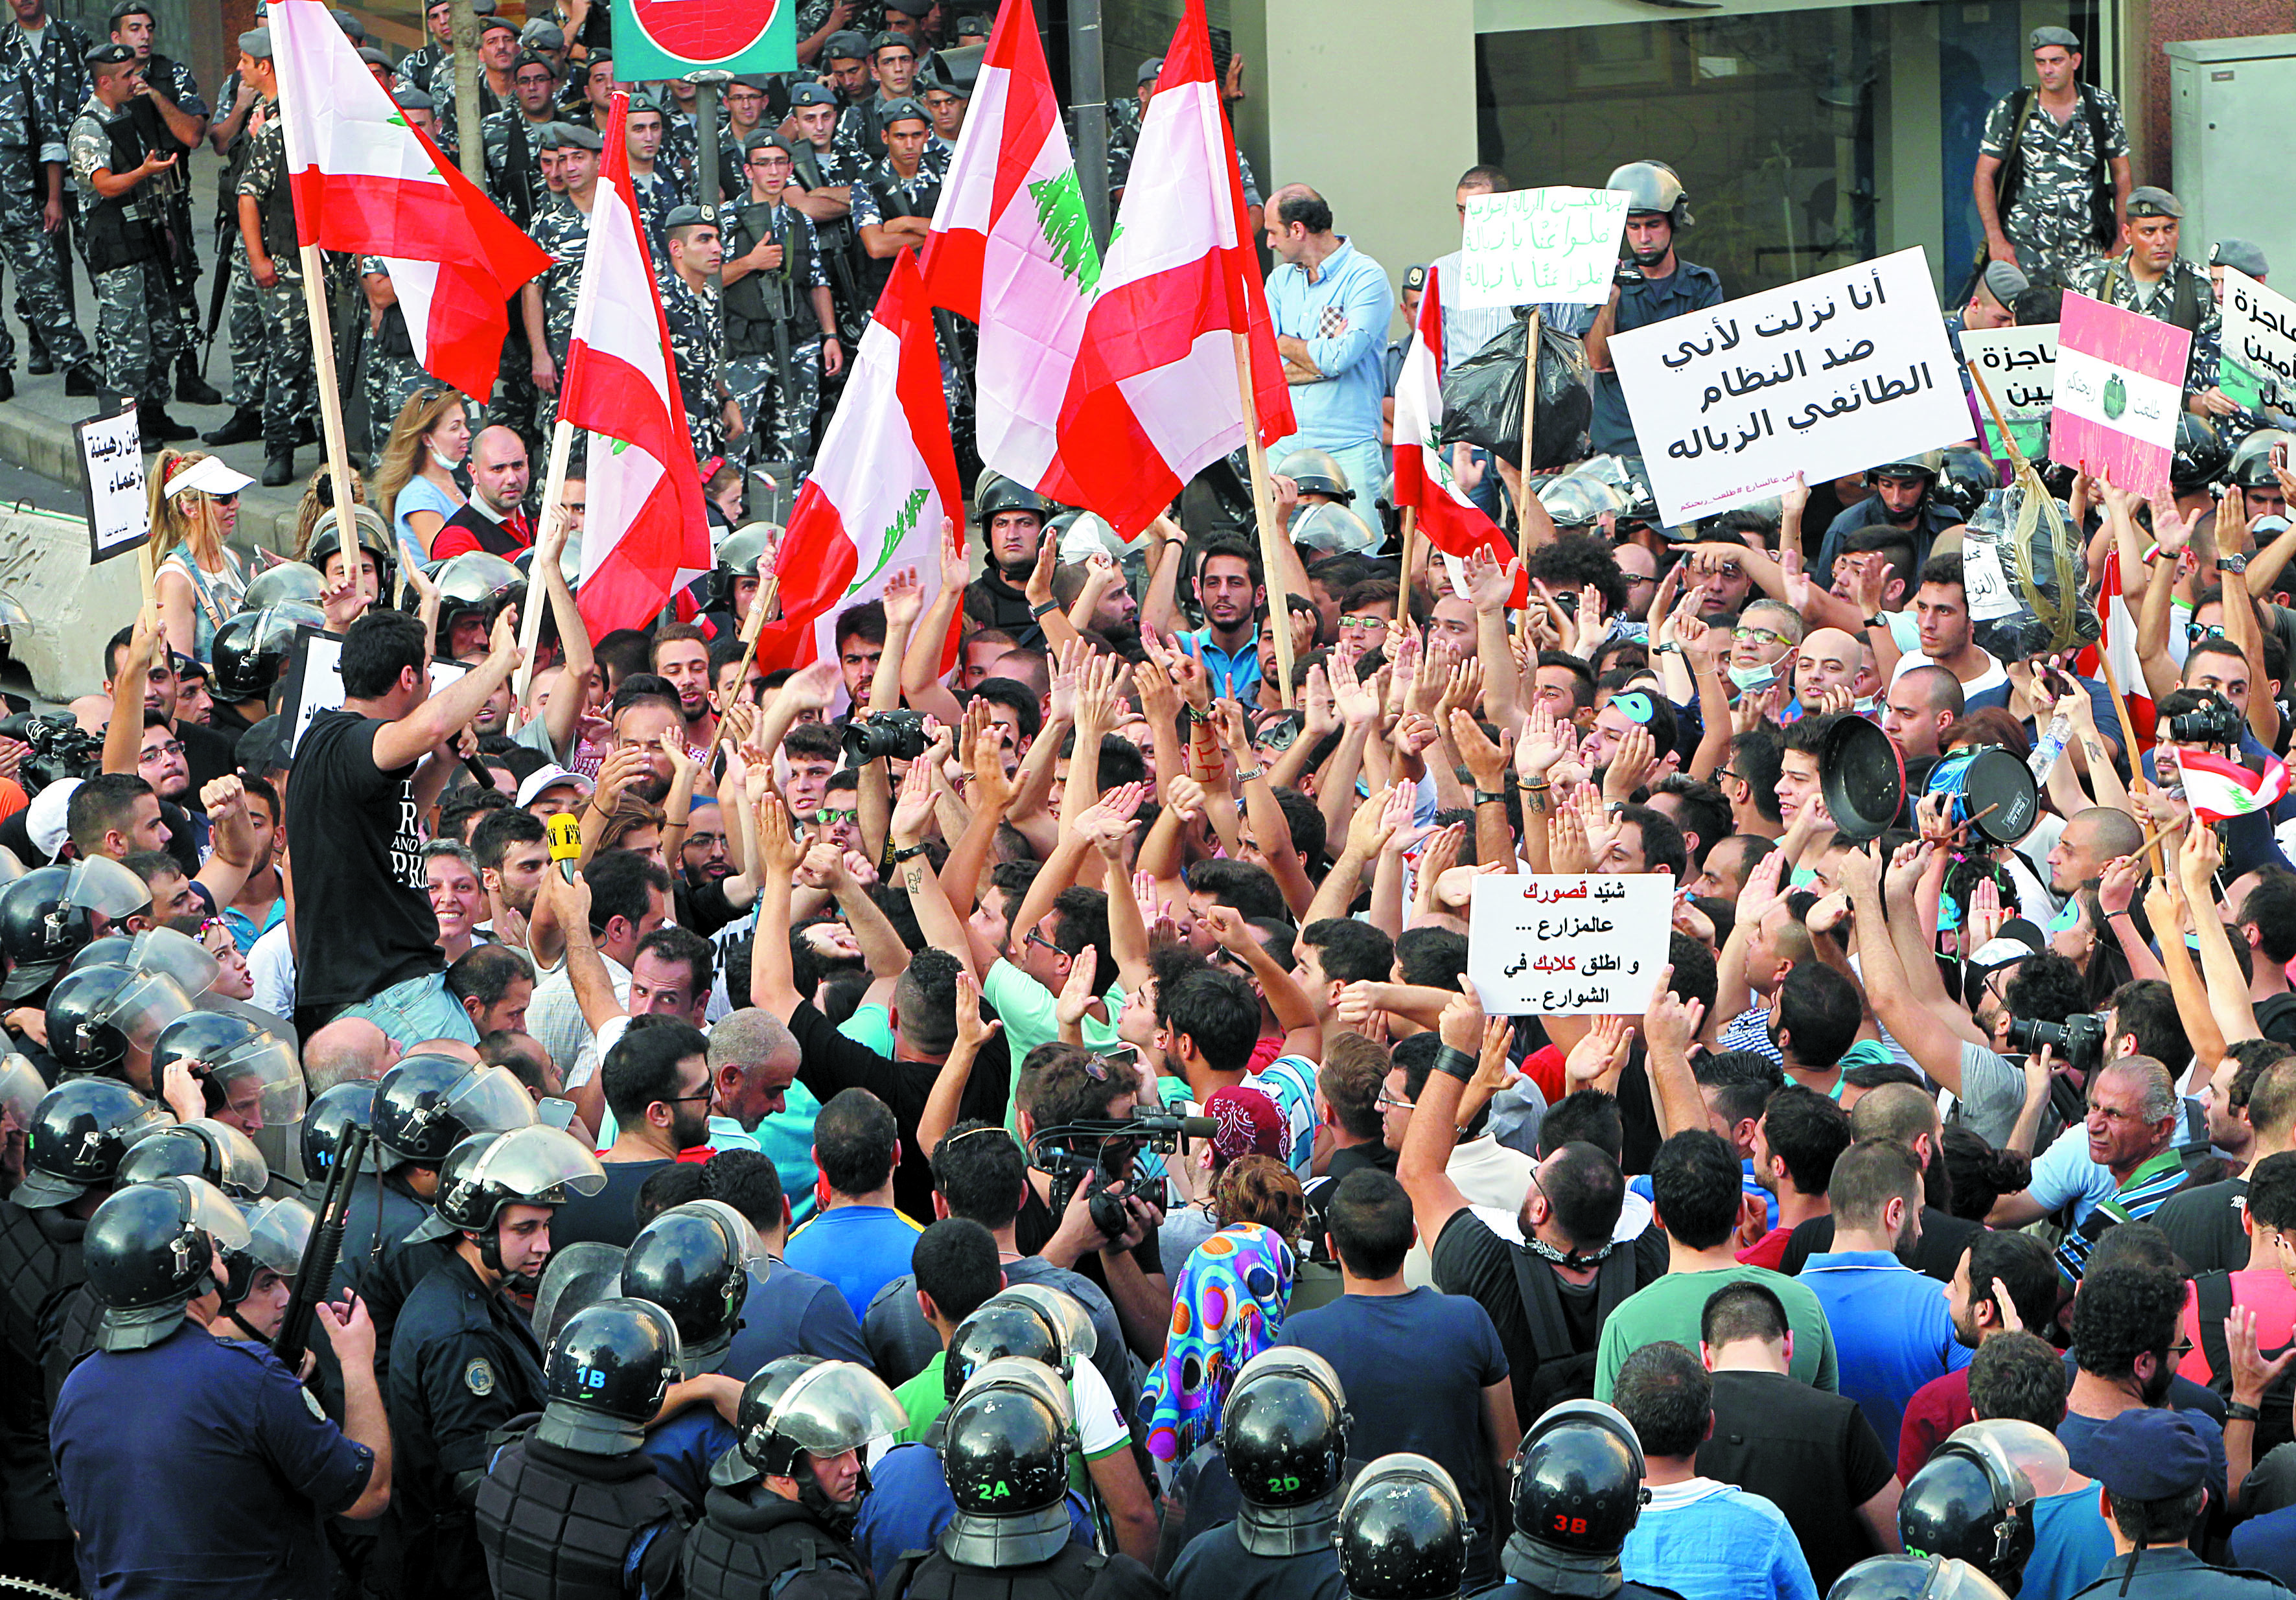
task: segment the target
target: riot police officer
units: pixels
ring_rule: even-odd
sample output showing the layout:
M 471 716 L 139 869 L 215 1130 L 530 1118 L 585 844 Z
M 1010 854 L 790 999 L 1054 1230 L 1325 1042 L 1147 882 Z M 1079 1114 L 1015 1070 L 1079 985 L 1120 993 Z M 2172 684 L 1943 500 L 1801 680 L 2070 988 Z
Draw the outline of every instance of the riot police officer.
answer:
M 1872 1557 L 1849 1569 L 1828 1591 L 1827 1600 L 2008 1600 L 2003 1590 L 1976 1569 L 1961 1561 L 1934 1556 L 1891 1555 Z
M 45 992 L 80 949 L 111 929 L 112 923 L 150 906 L 150 890 L 134 873 L 108 857 L 90 857 L 70 864 L 35 868 L 0 890 L 0 953 L 8 962 L 7 978 L 0 983 L 0 1002 L 12 1005 L 42 1005 Z
M 211 647 L 214 690 L 219 702 L 242 708 L 242 713 L 267 704 L 267 699 L 293 655 L 295 644 L 307 627 L 327 628 L 324 611 L 316 605 L 297 602 L 242 610 L 227 619 L 217 632 Z
M 1229 1600 L 1246 1595 L 1288 1600 L 1338 1600 L 1345 1589 L 1332 1538 L 1346 1477 L 1349 1416 L 1341 1383 L 1326 1361 L 1306 1350 L 1274 1349 L 1255 1357 L 1238 1374 L 1221 1411 L 1221 1450 L 1242 1502 L 1236 1520 L 1193 1538 L 1173 1566 L 1168 1580 L 1176 1600 Z
M 196 1177 L 217 1188 L 238 1204 L 251 1205 L 263 1201 L 270 1179 L 267 1165 L 250 1138 L 238 1129 L 204 1117 L 160 1128 L 139 1142 L 122 1157 L 116 1179 L 120 1186 L 177 1176 Z
M 1374 1460 L 1357 1479 L 1340 1510 L 1337 1545 L 1347 1594 L 1356 1600 L 1453 1600 L 1460 1593 L 1465 1568 L 1468 1530 L 1463 1498 L 1447 1472 L 1431 1458 L 1398 1452 Z
M 2259 429 L 2247 434 L 2232 452 L 2228 465 L 2230 481 L 2242 489 L 2243 510 L 2250 521 L 2265 515 L 2290 515 L 2285 497 L 2271 468 L 2275 446 L 2296 444 L 2296 435 L 2279 429 Z
M 744 144 L 745 193 L 725 215 L 724 258 L 726 379 L 741 414 L 747 421 L 752 458 L 787 464 L 810 460 L 823 375 L 835 376 L 843 367 L 833 300 L 814 222 L 789 201 L 789 187 L 796 160 L 792 145 L 776 135 L 760 132 Z
M 623 1257 L 620 1292 L 659 1307 L 673 1320 L 680 1352 L 676 1376 L 687 1381 L 716 1374 L 731 1345 L 750 1287 L 749 1263 L 766 1259 L 765 1243 L 743 1215 L 721 1201 L 700 1200 L 666 1210 L 637 1235 Z M 698 1511 L 706 1496 L 710 1468 L 737 1440 L 731 1428 L 712 1405 L 688 1405 L 648 1428 L 643 1451 L 670 1487 Z
M 224 1250 L 225 1280 L 219 1284 L 219 1314 L 233 1325 L 226 1335 L 268 1346 L 279 1333 L 292 1298 L 294 1282 L 316 1221 L 312 1207 L 295 1196 L 258 1201 L 246 1212 L 249 1237 L 246 1246 Z M 340 1390 L 340 1375 L 331 1371 L 332 1383 Z
M 414 1236 L 451 1238 L 453 1252 L 412 1292 L 398 1321 L 386 1389 L 393 1437 L 400 1443 L 404 1466 L 398 1508 L 384 1540 L 383 1563 L 405 1595 L 483 1593 L 483 1562 L 472 1513 L 491 1449 L 488 1437 L 517 1415 L 541 1408 L 546 1400 L 541 1351 L 507 1292 L 533 1282 L 549 1255 L 551 1217 L 570 1193 L 595 1194 L 606 1182 L 603 1168 L 586 1145 L 558 1129 L 537 1125 L 467 1137 L 449 1152 L 439 1170 L 434 1216 Z
M 1553 1407 L 1527 1432 L 1513 1465 L 1513 1529 L 1499 1558 L 1508 1581 L 1489 1592 L 1506 1600 L 1546 1600 L 1558 1596 L 1611 1596 L 1622 1600 L 1655 1600 L 1665 1592 L 1622 1580 L 1619 1555 L 1647 1498 L 1642 1448 L 1631 1425 L 1614 1407 L 1581 1399 Z
M 118 964 L 101 963 L 71 970 L 50 991 L 45 1013 L 52 1056 L 67 1074 L 102 1074 L 120 1078 L 148 1092 L 153 1087 L 150 1051 L 161 1029 L 189 1012 L 190 1001 L 173 980 L 161 973 L 144 974 Z
M 714 636 L 738 637 L 760 584 L 758 563 L 779 537 L 782 530 L 771 522 L 750 522 L 736 529 L 719 544 L 711 573 L 699 584 L 702 587 L 703 626 Z M 4 918 L 0 918 L 0 939 L 5 936 Z
M 1598 313 L 1586 340 L 1594 401 L 1591 437 L 1596 452 L 1639 455 L 1632 423 L 1607 346 L 1611 335 L 1719 305 L 1725 298 L 1720 279 L 1711 268 L 1681 259 L 1676 253 L 1679 233 L 1693 225 L 1685 188 L 1673 168 L 1662 162 L 1641 160 L 1614 169 L 1604 186 L 1628 193 L 1624 244 L 1628 253 L 1607 303 Z
M 305 1198 L 316 1203 L 321 1197 L 340 1156 L 345 1139 L 353 1127 L 370 1127 L 377 1084 L 371 1080 L 355 1079 L 334 1085 L 313 1099 L 300 1125 L 299 1136 L 302 1170 L 305 1175 Z
M 660 1594 L 676 1580 L 680 1551 L 693 1507 L 655 1473 L 641 1452 L 646 1426 L 678 1374 L 678 1339 L 666 1311 L 643 1300 L 612 1297 L 578 1311 L 551 1342 L 545 1371 L 546 1400 L 537 1423 L 496 1454 L 476 1493 L 477 1526 L 493 1594 L 500 1600 L 619 1600 L 634 1577 L 646 1594 Z
M 1022 649 L 1044 649 L 1044 632 L 1024 589 L 1037 560 L 1050 507 L 1033 488 L 993 472 L 975 487 L 975 513 L 983 529 L 986 556 L 982 576 L 967 587 L 967 612 L 985 617 L 988 627 L 1007 631 Z
M 227 1275 L 217 1252 L 250 1249 L 250 1231 L 227 1198 L 199 1178 L 177 1177 L 120 1189 L 90 1219 L 84 1247 L 88 1285 L 103 1307 L 96 1351 L 72 1371 L 57 1401 L 50 1440 L 90 1592 L 112 1593 L 127 1575 L 184 1571 L 223 1590 L 250 1595 L 310 1596 L 328 1592 L 318 1515 L 373 1519 L 390 1502 L 393 1443 L 373 1374 L 371 1328 L 356 1303 L 316 1308 L 316 1317 L 343 1368 L 348 1404 L 343 1427 L 327 1419 L 294 1376 L 264 1346 L 225 1336 L 219 1305 Z
M 702 1519 L 686 1536 L 682 1568 L 689 1600 L 729 1600 L 770 1593 L 779 1600 L 865 1600 L 871 1587 L 849 1539 L 852 1519 L 869 1482 L 861 1451 L 873 1440 L 890 1436 L 905 1424 L 901 1408 L 881 1380 L 858 1364 L 797 1354 L 771 1361 L 746 1384 L 735 1419 L 739 1443 L 713 1467 Z
M 2037 1538 L 2030 1511 L 2035 1499 L 2056 1493 L 2070 1472 L 2066 1449 L 2054 1435 L 2031 1423 L 1997 1418 L 1964 1425 L 1948 1438 L 1905 1488 L 1898 1505 L 1898 1530 L 1906 1550 L 1970 1562 L 2009 1593 L 2016 1592 Z

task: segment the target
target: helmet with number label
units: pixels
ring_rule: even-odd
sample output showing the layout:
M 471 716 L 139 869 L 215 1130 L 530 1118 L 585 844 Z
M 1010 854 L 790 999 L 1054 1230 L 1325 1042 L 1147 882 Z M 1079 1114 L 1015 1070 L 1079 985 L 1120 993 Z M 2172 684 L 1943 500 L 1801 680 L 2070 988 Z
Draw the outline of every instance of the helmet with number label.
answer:
M 1905 1488 L 1898 1513 L 1899 1532 L 1907 1553 L 1958 1558 L 1971 1563 L 2005 1588 L 2015 1588 L 2037 1541 L 2031 1510 L 2035 1499 L 2056 1493 L 2070 1472 L 2066 1448 L 2052 1433 L 2030 1423 L 1994 1418 L 1968 1424 L 1950 1434 Z
M 1460 1594 L 1464 1575 L 1469 1527 L 1462 1497 L 1448 1473 L 1436 1462 L 1416 1454 L 1397 1453 L 1373 1461 L 1357 1477 L 1340 1510 L 1335 1540 L 1348 1593 L 1357 1600 L 1450 1600 Z
M 643 1299 L 616 1297 L 596 1301 L 570 1317 L 550 1342 L 545 1368 L 546 1400 L 536 1436 L 548 1444 L 586 1455 L 622 1457 L 636 1450 L 644 1443 L 646 1424 L 653 1419 L 680 1371 L 678 1334 L 668 1311 Z
M 1020 1284 L 1003 1290 L 976 1309 L 956 1329 L 948 1344 L 944 1370 L 945 1397 L 953 1402 L 975 1368 L 995 1358 L 1014 1357 L 1037 1361 L 1068 1377 L 1077 1358 L 1089 1359 L 1096 1351 L 1096 1336 L 1085 1309 L 1069 1294 L 1040 1284 Z
M 1344 1486 L 1350 1416 L 1339 1375 L 1324 1358 L 1304 1349 L 1267 1350 L 1252 1358 L 1237 1375 L 1220 1410 L 1221 1448 L 1242 1501 L 1236 1529 L 1246 1550 L 1263 1556 L 1292 1556 L 1329 1544 Z
M 249 1225 L 223 1193 L 197 1177 L 176 1176 L 124 1187 L 105 1200 L 90 1218 L 82 1243 L 87 1289 L 104 1311 L 94 1341 L 99 1350 L 135 1350 L 156 1344 L 175 1330 L 189 1301 L 218 1286 L 214 1275 L 217 1250 L 245 1249 L 250 1243 Z
M 943 1535 L 942 1548 L 951 1560 L 975 1567 L 999 1569 L 1035 1564 L 1060 1550 L 1071 1536 L 1066 1499 L 1069 1455 L 1073 1440 L 1068 1388 L 1040 1362 L 1015 1357 L 994 1359 L 977 1368 L 945 1416 L 941 1450 L 946 1476 L 957 1512 Z
M 307 1194 L 322 1195 L 340 1158 L 345 1139 L 352 1128 L 370 1126 L 377 1085 L 373 1080 L 357 1079 L 335 1084 L 313 1099 L 301 1122 L 300 1145 Z
M 1619 1554 L 1645 1501 L 1644 1455 L 1635 1430 L 1620 1412 L 1594 1400 L 1573 1400 L 1552 1407 L 1527 1432 L 1514 1461 L 1513 1530 L 1500 1557 L 1504 1571 L 1520 1581 L 1539 1586 L 1563 1576 L 1582 1581 L 1587 1574 L 1616 1573 Z
M 66 1204 L 92 1189 L 114 1185 L 121 1161 L 134 1144 L 174 1123 L 165 1109 L 116 1079 L 86 1078 L 67 1080 L 46 1093 L 35 1106 L 27 1131 L 26 1173 L 10 1196 L 15 1204 L 29 1209 Z

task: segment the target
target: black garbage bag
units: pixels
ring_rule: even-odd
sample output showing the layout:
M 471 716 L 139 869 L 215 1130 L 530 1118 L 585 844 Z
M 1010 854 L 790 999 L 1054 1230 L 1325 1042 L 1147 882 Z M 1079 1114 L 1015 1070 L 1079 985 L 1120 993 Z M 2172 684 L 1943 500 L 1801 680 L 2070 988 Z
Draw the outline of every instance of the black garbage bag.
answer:
M 2069 655 L 2099 640 L 2103 626 L 2094 604 L 2081 591 L 2085 572 L 2079 544 L 2066 507 L 2053 497 L 2030 468 L 2006 488 L 1992 491 L 1966 525 L 1964 562 L 1988 550 L 1997 557 L 2008 595 L 2017 603 L 2014 611 L 1974 623 L 1973 642 L 1997 659 L 2007 661 L 2053 654 Z M 1980 603 L 1972 595 L 1972 614 Z
M 1487 449 L 1513 466 L 1521 467 L 1527 319 L 1518 319 L 1481 349 L 1447 372 L 1442 383 L 1443 417 L 1439 442 L 1447 445 L 1463 442 Z M 1580 456 L 1580 438 L 1591 421 L 1588 369 L 1581 340 L 1541 324 L 1533 431 L 1533 472 L 1556 467 Z

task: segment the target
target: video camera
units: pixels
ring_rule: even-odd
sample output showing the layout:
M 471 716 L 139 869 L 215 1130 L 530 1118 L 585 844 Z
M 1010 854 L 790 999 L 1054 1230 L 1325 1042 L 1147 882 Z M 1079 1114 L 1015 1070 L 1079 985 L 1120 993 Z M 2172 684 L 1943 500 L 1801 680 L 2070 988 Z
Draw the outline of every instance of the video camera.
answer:
M 1050 1206 L 1055 1219 L 1064 1214 L 1078 1185 L 1089 1180 L 1094 1186 L 1087 1202 L 1094 1227 L 1111 1239 L 1126 1232 L 1128 1220 L 1123 1201 L 1137 1195 L 1167 1210 L 1161 1178 L 1138 1179 L 1132 1171 L 1135 1158 L 1143 1149 L 1169 1155 L 1177 1151 L 1182 1138 L 1210 1138 L 1218 1128 L 1213 1119 L 1158 1113 L 1136 1117 L 1083 1120 L 1038 1129 L 1029 1143 L 1029 1162 L 1053 1176 Z M 1118 1183 L 1128 1185 L 1121 1195 L 1108 1193 L 1108 1186 Z M 1075 1147 L 1079 1144 L 1094 1146 L 1089 1153 Z
M 2224 745 L 2237 748 L 2241 743 L 2245 723 L 2242 714 L 2221 695 L 2211 693 L 2192 710 L 2163 718 L 2165 736 L 2182 743 Z
M 102 772 L 102 736 L 82 729 L 69 712 L 37 713 L 27 711 L 0 720 L 0 735 L 18 740 L 30 747 L 17 774 L 27 794 L 35 794 L 51 784 L 65 778 L 92 779 Z
M 929 744 L 923 713 L 908 708 L 872 713 L 849 722 L 842 734 L 843 746 L 856 767 L 885 758 L 911 761 L 922 754 Z
M 2060 1025 L 2036 1019 L 2012 1018 L 2005 1040 L 2013 1051 L 2031 1054 L 2046 1046 L 2054 1047 L 2060 1063 L 2084 1080 L 2103 1058 L 2105 1042 L 2105 1020 L 2101 1013 L 2075 1013 Z

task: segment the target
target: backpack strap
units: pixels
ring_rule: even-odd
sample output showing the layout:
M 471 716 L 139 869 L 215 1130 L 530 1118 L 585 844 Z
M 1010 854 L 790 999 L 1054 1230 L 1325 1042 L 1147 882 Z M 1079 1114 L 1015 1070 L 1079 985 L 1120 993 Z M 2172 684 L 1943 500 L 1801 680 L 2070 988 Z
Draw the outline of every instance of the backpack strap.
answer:
M 2012 129 L 1996 185 L 1997 216 L 2005 226 L 2006 216 L 2016 201 L 2024 177 L 2021 137 L 2037 102 L 2037 91 L 2030 86 L 2021 86 L 2013 96 Z
M 2226 1321 L 2234 1303 L 2227 1271 L 2217 1271 L 2196 1276 L 2194 1280 L 2199 1339 L 2213 1378 L 2228 1378 L 2232 1370 L 2225 1329 Z
M 1574 1354 L 1552 1271 L 1542 1271 L 1529 1248 L 1520 1245 L 1509 1246 L 1511 1259 L 1536 1356 L 1541 1364 Z
M 2114 185 L 2105 152 L 2106 133 L 2102 107 L 2095 91 L 2087 84 L 2076 85 L 2080 105 L 2090 131 L 2097 165 L 2092 193 L 2092 234 L 2101 244 L 2110 244 L 2118 234 Z

